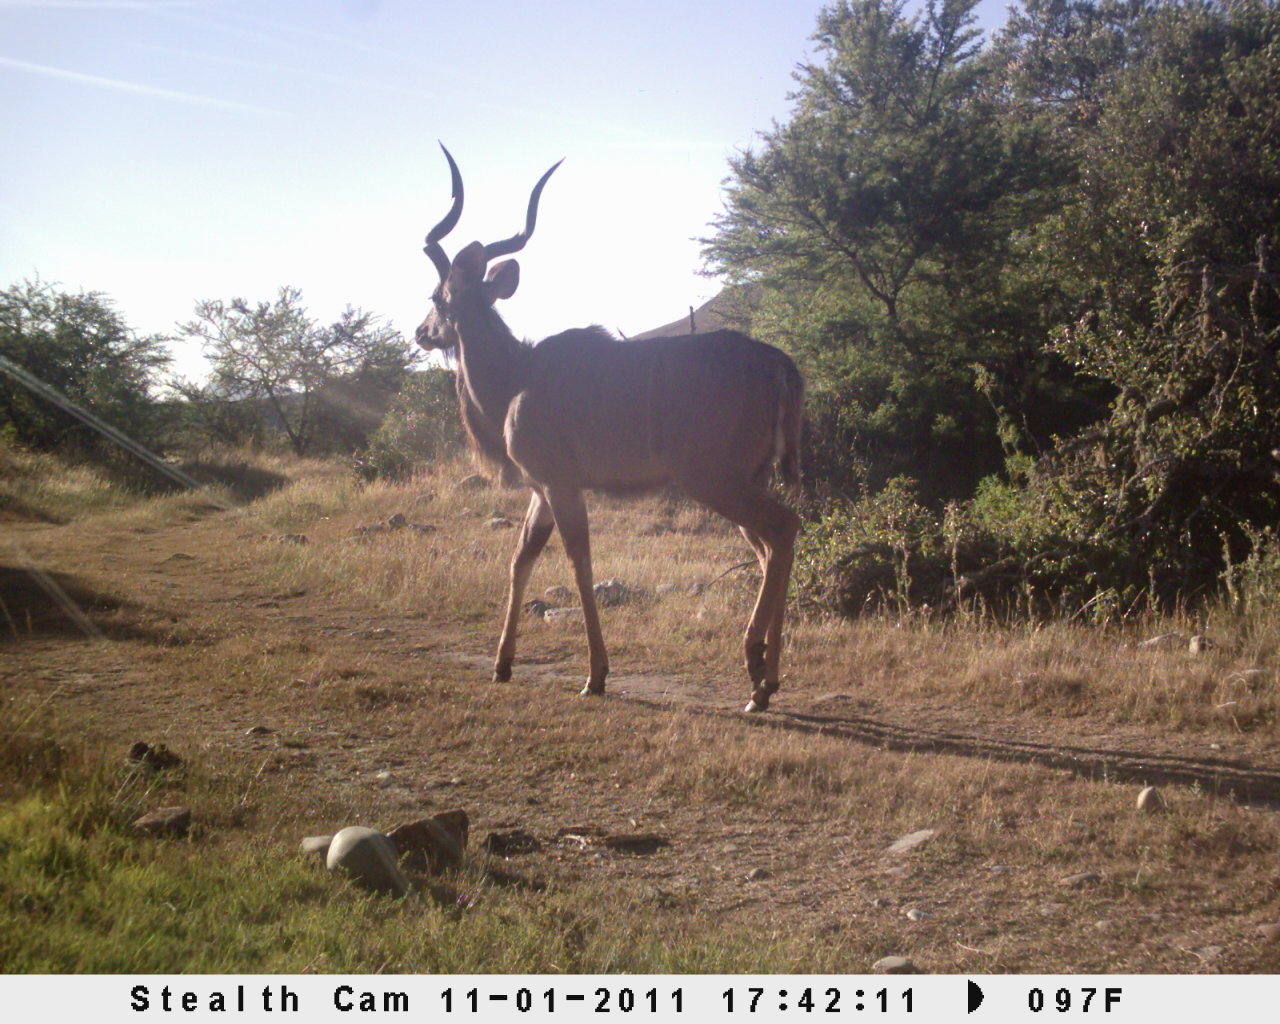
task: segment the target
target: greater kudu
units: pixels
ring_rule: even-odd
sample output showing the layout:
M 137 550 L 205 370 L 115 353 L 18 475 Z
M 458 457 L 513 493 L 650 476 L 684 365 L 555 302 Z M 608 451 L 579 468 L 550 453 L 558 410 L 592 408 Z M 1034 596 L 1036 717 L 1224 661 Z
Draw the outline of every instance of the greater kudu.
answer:
M 589 675 L 582 694 L 603 694 L 608 664 L 594 592 L 584 488 L 635 494 L 673 484 L 738 526 L 757 556 L 764 576 L 744 637 L 745 663 L 753 688 L 747 711 L 765 710 L 778 685 L 785 602 L 799 517 L 770 493 L 767 483 L 775 465 L 786 484 L 797 484 L 804 384 L 793 361 L 780 350 L 733 331 L 619 342 L 599 327 L 570 330 L 531 345 L 517 340 L 492 306 L 516 292 L 520 266 L 508 259 L 485 270 L 491 259 L 520 251 L 534 229 L 540 192 L 558 163 L 545 173 L 531 193 L 524 231 L 502 242 L 466 245 L 450 262 L 439 243 L 456 225 L 463 205 L 463 180 L 448 150 L 453 202 L 447 216 L 428 233 L 424 250 L 440 273 L 431 311 L 415 334 L 423 348 L 456 350 L 463 422 L 475 447 L 501 470 L 505 479 L 530 486 L 532 494 L 511 566 L 508 605 L 494 670 L 495 681 L 510 679 L 524 591 L 534 564 L 555 526 L 559 530 L 580 594 L 589 652 Z

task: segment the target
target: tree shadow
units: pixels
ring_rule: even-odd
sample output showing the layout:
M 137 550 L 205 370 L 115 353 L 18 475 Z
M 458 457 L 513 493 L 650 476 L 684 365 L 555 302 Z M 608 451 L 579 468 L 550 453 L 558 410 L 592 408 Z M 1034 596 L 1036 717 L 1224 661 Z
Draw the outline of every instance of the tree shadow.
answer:
M 89 639 L 132 640 L 168 645 L 181 641 L 172 630 L 156 630 L 137 621 L 136 617 L 120 615 L 137 609 L 136 605 L 118 597 L 92 589 L 69 574 L 38 569 L 0 565 L 0 646 L 36 637 L 80 637 Z
M 284 486 L 289 482 L 289 478 L 283 474 L 256 466 L 245 460 L 238 459 L 224 460 L 209 460 L 198 459 L 183 461 L 178 468 L 202 484 L 223 486 L 239 501 L 248 502 L 256 500 Z

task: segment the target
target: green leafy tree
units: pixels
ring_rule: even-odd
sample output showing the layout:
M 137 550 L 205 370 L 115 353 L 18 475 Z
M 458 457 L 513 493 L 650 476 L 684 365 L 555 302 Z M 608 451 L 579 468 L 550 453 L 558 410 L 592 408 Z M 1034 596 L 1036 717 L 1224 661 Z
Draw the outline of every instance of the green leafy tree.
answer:
M 208 421 L 218 429 L 232 429 L 248 414 L 253 437 L 260 440 L 278 431 L 297 455 L 363 447 L 417 356 L 404 343 L 399 333 L 373 315 L 350 307 L 333 324 L 321 325 L 309 316 L 296 289 L 283 287 L 274 301 L 252 304 L 241 298 L 203 301 L 197 304 L 195 318 L 178 328 L 182 337 L 201 340 L 213 368 L 208 385 L 187 394 L 213 409 Z M 225 411 L 233 404 L 237 411 L 233 417 Z
M 1031 2 L 997 43 L 1011 115 L 1039 126 L 1064 171 L 1049 184 L 1051 212 L 1022 231 L 1023 274 L 1058 282 L 1049 339 L 1054 352 L 1083 378 L 1097 381 L 1111 393 L 1105 416 L 1083 429 L 1065 431 L 1035 459 L 1016 453 L 1002 478 L 986 478 L 972 502 L 954 508 L 915 552 L 911 567 L 918 598 L 940 604 L 943 581 L 955 600 L 978 594 L 990 606 L 1119 613 L 1142 604 L 1199 600 L 1241 577 L 1237 567 L 1274 564 L 1280 505 L 1280 278 L 1275 265 L 1280 233 L 1280 123 L 1275 116 L 1275 96 L 1280 95 L 1280 9 L 1266 0 L 1116 4 Z M 813 570 L 835 572 L 826 589 L 853 607 L 883 559 L 864 547 L 850 551 L 838 529 L 821 533 L 829 550 Z M 1004 423 L 1015 420 L 991 391 Z M 921 592 L 924 580 L 937 582 L 932 593 Z
M 155 387 L 170 358 L 161 337 L 136 335 L 103 294 L 90 292 L 68 293 L 47 282 L 29 281 L 0 292 L 0 356 L 70 400 L 143 444 L 154 444 L 163 422 L 163 414 L 154 397 Z M 38 448 L 103 453 L 113 451 L 113 445 L 50 399 L 34 392 L 11 375 L 0 372 L 0 429 L 18 442 Z
M 1108 380 L 1119 391 L 1109 417 L 1096 428 L 1060 446 L 1041 472 L 1071 481 L 1071 510 L 1095 539 L 1140 562 L 1163 595 L 1205 592 L 1217 579 L 1225 558 L 1242 557 L 1254 537 L 1280 521 L 1280 464 L 1275 453 L 1280 430 L 1280 290 L 1274 255 L 1280 247 L 1280 127 L 1274 114 L 1280 89 L 1280 8 L 1263 0 L 1239 0 L 1230 4 L 1170 4 L 1151 11 L 1144 21 L 1145 54 L 1141 63 L 1118 74 L 1086 149 L 1090 164 L 1072 208 L 1084 229 L 1099 232 L 1095 255 L 1101 300 L 1094 309 L 1058 332 L 1058 349 L 1083 371 Z
M 761 136 L 760 146 L 732 159 L 726 208 L 704 250 L 710 267 L 733 281 L 763 285 L 765 298 L 753 329 L 797 354 L 811 382 L 811 419 L 818 475 L 857 479 L 860 463 L 872 489 L 900 473 L 917 478 L 926 499 L 967 494 L 981 476 L 999 468 L 1003 452 L 993 403 L 974 385 L 977 377 L 1041 440 L 1064 422 L 1081 423 L 1097 411 L 1072 391 L 1070 369 L 1042 346 L 1055 287 L 1050 279 L 1019 274 L 1026 230 L 1052 209 L 1049 185 L 1060 171 L 1057 155 L 1034 120 L 1010 121 L 997 78 L 974 27 L 973 0 L 931 1 L 918 18 L 907 18 L 902 0 L 843 0 L 821 12 L 815 37 L 822 61 L 800 67 L 793 117 Z

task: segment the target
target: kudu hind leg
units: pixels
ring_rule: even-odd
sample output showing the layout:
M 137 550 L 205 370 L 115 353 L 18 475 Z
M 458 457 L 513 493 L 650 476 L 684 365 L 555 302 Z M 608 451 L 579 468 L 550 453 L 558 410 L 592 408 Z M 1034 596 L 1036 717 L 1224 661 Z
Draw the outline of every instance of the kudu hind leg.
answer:
M 776 542 L 768 546 L 767 563 L 755 610 L 749 623 L 744 643 L 747 653 L 749 675 L 754 685 L 752 698 L 745 710 L 749 712 L 766 710 L 771 696 L 780 686 L 780 668 L 786 600 L 790 574 L 794 558 L 794 542 L 800 520 L 782 506 L 792 517 L 794 525 L 790 522 L 777 534 Z M 762 676 L 758 678 L 753 669 L 752 654 L 759 650 L 759 642 L 752 639 L 762 627 L 764 631 Z
M 549 504 L 541 493 L 535 491 L 526 512 L 516 550 L 511 563 L 509 592 L 504 626 L 494 666 L 493 681 L 504 682 L 511 678 L 524 593 L 535 563 L 545 546 L 554 528 L 555 523 Z
M 589 524 L 584 498 L 581 491 L 572 489 L 558 490 L 549 489 L 547 494 L 566 553 L 572 565 L 580 597 L 589 653 L 589 675 L 581 695 L 600 695 L 604 693 L 608 662 L 595 596 L 590 547 Z
M 718 487 L 699 482 L 685 487 L 692 496 L 739 526 L 762 564 L 763 577 L 757 599 L 744 636 L 743 648 L 746 668 L 754 689 L 746 711 L 767 710 L 770 698 L 779 688 L 781 654 L 786 596 L 794 554 L 794 541 L 800 526 L 799 517 L 758 484 L 726 484 Z
M 744 639 L 744 653 L 747 672 L 753 684 L 759 684 L 765 680 L 767 669 L 766 653 L 770 644 L 769 629 L 763 640 L 752 640 Z M 767 546 L 759 536 L 746 526 L 739 526 L 740 531 L 751 547 L 756 556 L 759 566 L 762 580 L 767 572 L 769 555 Z

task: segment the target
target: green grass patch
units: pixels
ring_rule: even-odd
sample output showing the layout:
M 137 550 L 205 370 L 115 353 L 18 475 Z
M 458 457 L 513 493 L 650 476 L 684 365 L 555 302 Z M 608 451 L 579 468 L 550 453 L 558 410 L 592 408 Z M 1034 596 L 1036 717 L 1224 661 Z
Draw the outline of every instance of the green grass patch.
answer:
M 205 776 L 198 765 L 153 773 L 106 756 L 93 739 L 42 709 L 32 712 L 11 701 L 0 716 L 0 969 L 7 973 L 412 973 L 753 972 L 784 969 L 840 969 L 845 954 L 835 945 L 824 955 L 810 944 L 733 935 L 721 922 L 692 915 L 655 897 L 621 896 L 591 885 L 565 888 L 494 871 L 484 855 L 444 878 L 428 880 L 404 900 L 369 895 L 299 854 L 293 840 L 244 822 L 286 817 L 285 797 L 259 785 L 253 809 L 236 806 L 243 780 Z M 181 840 L 136 836 L 130 824 L 147 807 L 186 803 L 195 809 L 192 833 Z

